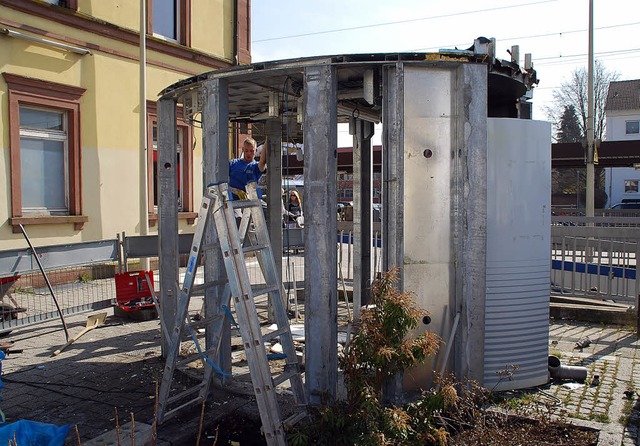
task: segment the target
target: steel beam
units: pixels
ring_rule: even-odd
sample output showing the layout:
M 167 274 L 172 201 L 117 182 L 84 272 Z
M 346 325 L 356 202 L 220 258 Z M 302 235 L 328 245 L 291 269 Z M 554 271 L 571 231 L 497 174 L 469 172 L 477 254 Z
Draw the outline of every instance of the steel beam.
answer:
M 203 87 L 203 108 L 202 112 L 203 126 L 203 187 L 213 183 L 228 182 L 229 178 L 228 83 L 223 79 L 211 79 L 204 82 Z M 229 288 L 223 285 L 227 280 L 221 249 L 210 249 L 204 252 L 204 283 L 217 283 L 218 285 L 209 287 L 205 291 L 205 299 L 204 308 L 206 319 L 222 312 L 223 299 Z M 231 343 L 230 324 L 225 324 L 217 360 L 220 368 L 227 373 L 231 373 Z M 218 235 L 214 224 L 209 224 L 205 230 L 203 245 L 208 246 L 218 246 Z M 206 349 L 213 348 L 213 333 L 206 333 Z
M 353 273 L 353 294 L 354 320 L 358 320 L 361 307 L 370 303 L 371 296 L 370 289 L 371 281 L 372 221 L 372 152 L 371 139 L 374 133 L 374 125 L 370 122 L 356 119 L 353 140 L 353 198 L 354 204 L 353 227 L 354 238 L 353 247 L 354 268 Z
M 455 120 L 454 147 L 460 148 L 453 156 L 453 169 L 452 173 L 454 209 L 454 254 L 456 269 L 455 307 L 461 314 L 459 332 L 455 339 L 454 369 L 457 376 L 465 376 L 483 383 L 486 278 L 487 226 L 487 116 L 486 106 L 488 99 L 487 81 L 487 71 L 480 65 L 462 64 L 457 71 L 454 102 Z
M 178 231 L 177 160 L 176 135 L 177 131 L 176 122 L 176 101 L 172 98 L 163 98 L 158 101 L 158 191 L 159 195 L 158 218 L 158 236 L 160 291 L 160 300 L 162 304 L 162 323 L 167 329 L 161 331 L 162 340 L 161 344 L 163 357 L 169 351 L 170 341 L 163 333 L 173 333 L 176 322 L 177 300 L 179 294 L 178 283 Z
M 305 152 L 304 164 L 305 182 L 303 203 L 305 219 L 304 235 L 305 243 L 305 290 L 306 380 L 306 386 L 310 404 L 317 405 L 335 400 L 337 379 L 337 258 L 336 183 L 335 179 L 337 164 L 336 147 L 337 143 L 336 68 L 329 65 L 319 65 L 304 68 L 304 130 Z
M 403 123 L 404 113 L 404 67 L 402 63 L 397 63 L 392 66 L 386 67 L 383 72 L 383 144 L 384 148 L 382 166 L 383 181 L 382 192 L 383 211 L 382 222 L 382 270 L 386 271 L 394 267 L 399 268 L 400 289 L 403 285 L 402 280 L 403 261 L 404 255 L 403 249 L 404 227 L 404 129 Z
M 268 152 L 267 169 L 268 190 L 267 199 L 268 207 L 267 216 L 267 224 L 278 277 L 282 278 L 282 258 L 283 248 L 282 225 L 282 199 L 281 195 L 282 177 L 282 125 L 280 119 L 271 119 L 266 121 L 264 130 L 267 137 Z

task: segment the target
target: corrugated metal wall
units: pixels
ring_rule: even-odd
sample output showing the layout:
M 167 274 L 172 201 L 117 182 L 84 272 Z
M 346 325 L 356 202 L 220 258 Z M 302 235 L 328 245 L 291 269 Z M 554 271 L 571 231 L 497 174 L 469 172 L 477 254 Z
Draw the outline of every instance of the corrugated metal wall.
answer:
M 529 387 L 548 382 L 549 291 L 550 247 L 550 125 L 545 122 L 498 118 L 488 120 L 487 207 L 487 272 L 486 291 L 484 386 L 490 389 L 503 390 Z M 513 380 L 501 375 L 501 371 L 508 371 L 513 365 L 520 368 L 513 372 Z

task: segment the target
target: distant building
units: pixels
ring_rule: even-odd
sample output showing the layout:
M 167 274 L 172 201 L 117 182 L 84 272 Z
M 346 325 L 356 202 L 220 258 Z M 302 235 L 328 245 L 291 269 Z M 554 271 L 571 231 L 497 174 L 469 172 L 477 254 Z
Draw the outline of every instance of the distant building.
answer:
M 0 188 L 0 249 L 22 248 L 26 245 L 18 225 L 23 224 L 36 246 L 108 239 L 123 231 L 131 235 L 140 234 L 140 47 L 140 0 L 0 0 L 0 171 L 4 179 Z M 147 0 L 146 71 L 148 204 L 150 233 L 157 232 L 157 121 L 156 100 L 160 91 L 177 81 L 205 72 L 250 62 L 250 0 L 197 1 L 193 0 Z M 177 134 L 180 231 L 192 231 L 202 191 L 202 136 L 199 128 L 183 118 L 179 108 Z
M 640 79 L 635 80 L 617 81 L 610 83 L 605 109 L 606 115 L 606 140 L 611 141 L 634 140 L 640 140 Z M 620 202 L 624 199 L 640 199 L 640 171 L 636 168 L 618 167 L 620 168 L 607 168 L 606 175 L 606 191 L 609 198 L 607 208 Z

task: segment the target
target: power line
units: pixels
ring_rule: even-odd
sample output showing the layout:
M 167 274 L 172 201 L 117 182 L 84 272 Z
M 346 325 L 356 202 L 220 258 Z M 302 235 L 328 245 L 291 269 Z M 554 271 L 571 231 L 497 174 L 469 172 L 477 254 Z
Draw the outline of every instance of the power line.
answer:
M 382 26 L 386 26 L 430 20 L 453 17 L 493 11 L 502 10 L 553 2 L 559 1 L 557 0 L 543 0 L 515 5 L 497 7 L 470 11 L 465 11 L 456 13 L 452 13 L 434 16 L 396 21 L 365 25 L 321 31 L 269 38 L 263 39 L 253 40 L 252 44 L 278 40 L 280 40 L 325 34 L 364 29 Z
M 587 32 L 587 29 L 576 29 L 578 30 L 561 31 L 549 33 L 533 35 L 517 36 L 516 37 L 496 38 L 499 41 L 518 40 L 522 40 L 545 37 L 560 36 L 577 33 Z M 416 52 L 461 46 L 467 45 L 468 41 L 464 43 L 461 43 L 445 45 L 441 45 L 436 47 L 430 47 L 414 49 L 410 50 L 410 52 Z M 593 28 L 596 30 L 603 30 L 623 27 L 640 25 L 640 22 L 632 22 L 630 23 L 619 24 L 599 27 Z

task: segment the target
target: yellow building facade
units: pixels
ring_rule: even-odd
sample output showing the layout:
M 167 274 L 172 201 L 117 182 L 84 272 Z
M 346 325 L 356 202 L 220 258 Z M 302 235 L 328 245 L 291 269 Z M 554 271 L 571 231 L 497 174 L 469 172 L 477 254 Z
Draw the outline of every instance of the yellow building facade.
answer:
M 141 0 L 0 0 L 0 172 L 5 172 L 0 187 L 0 250 L 26 247 L 18 225 L 23 224 L 35 246 L 109 239 L 124 231 L 129 235 L 140 234 L 141 170 L 140 18 Z M 161 89 L 186 77 L 250 61 L 250 0 L 147 0 L 146 75 L 147 168 L 148 182 L 149 234 L 157 232 L 156 157 L 154 148 L 156 132 L 156 99 Z M 180 231 L 192 231 L 202 190 L 202 151 L 200 130 L 178 118 Z

